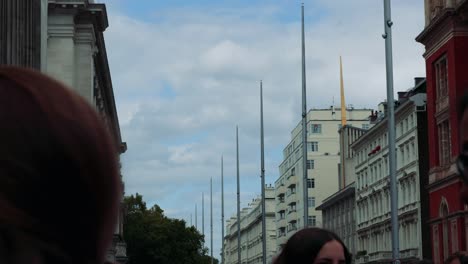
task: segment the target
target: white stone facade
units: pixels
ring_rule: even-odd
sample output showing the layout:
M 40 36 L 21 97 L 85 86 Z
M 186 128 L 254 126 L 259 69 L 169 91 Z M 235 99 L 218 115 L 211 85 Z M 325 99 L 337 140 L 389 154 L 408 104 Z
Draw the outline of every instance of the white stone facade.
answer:
M 340 146 L 340 156 L 339 173 L 340 177 L 339 184 L 339 191 L 326 198 L 323 202 L 317 209 L 322 211 L 323 223 L 323 227 L 336 233 L 343 241 L 352 255 L 355 256 L 356 252 L 356 241 L 355 202 L 355 175 L 353 159 L 355 154 L 351 148 L 351 144 L 368 131 L 365 129 L 346 125 L 339 130 Z
M 328 108 L 330 109 L 312 109 L 307 113 L 308 140 L 308 181 L 309 213 L 308 226 L 322 226 L 322 213 L 315 208 L 326 198 L 338 190 L 339 182 L 338 164 L 340 159 L 339 135 L 338 131 L 341 126 L 341 113 L 340 109 Z M 303 214 L 303 197 L 302 140 L 302 125 L 300 122 L 291 133 L 291 141 L 284 149 L 283 153 L 284 159 L 279 167 L 280 177 L 275 181 L 276 196 L 277 250 L 281 249 L 291 235 L 297 230 L 304 227 Z M 354 109 L 349 107 L 346 112 L 348 125 L 367 128 L 369 124 L 370 109 Z
M 103 33 L 108 26 L 107 12 L 104 4 L 95 4 L 93 0 L 41 0 L 42 9 L 41 44 L 41 70 L 67 85 L 93 105 L 101 116 L 116 140 L 117 148 L 120 154 L 126 151 L 126 145 L 121 138 L 110 72 Z M 117 222 L 111 247 L 107 253 L 107 260 L 113 263 L 126 263 L 128 259 L 126 255 L 126 244 L 123 239 L 123 229 L 124 211 L 121 209 Z
M 354 182 L 326 199 L 320 207 L 323 207 L 322 211 L 323 223 L 323 228 L 332 231 L 338 235 L 342 240 L 351 254 L 355 255 L 356 251 L 355 241 L 356 239 L 356 234 L 355 227 L 356 229 L 355 214 L 355 191 Z
M 355 153 L 354 160 L 356 176 L 356 192 L 357 256 L 356 263 L 389 263 L 392 257 L 391 250 L 390 199 L 389 180 L 388 141 L 388 133 L 387 119 L 383 119 L 353 144 L 352 148 Z M 405 260 L 422 258 L 420 191 L 418 157 L 418 132 L 416 106 L 412 101 L 408 100 L 396 109 L 395 115 L 396 133 L 397 167 L 398 201 L 400 257 Z
M 262 263 L 262 220 L 261 213 L 262 209 L 261 202 L 261 198 L 256 198 L 250 203 L 248 208 L 244 208 L 241 212 L 241 264 L 256 264 Z M 266 238 L 267 258 L 267 263 L 272 263 L 272 259 L 276 254 L 276 241 L 275 212 L 275 192 L 274 187 L 270 186 L 271 187 L 265 186 L 265 193 L 266 215 L 266 230 L 267 234 Z M 237 222 L 237 218 L 233 216 L 227 221 L 226 230 L 226 234 L 224 240 L 224 244 L 225 264 L 237 264 L 238 257 L 237 248 L 238 243 Z

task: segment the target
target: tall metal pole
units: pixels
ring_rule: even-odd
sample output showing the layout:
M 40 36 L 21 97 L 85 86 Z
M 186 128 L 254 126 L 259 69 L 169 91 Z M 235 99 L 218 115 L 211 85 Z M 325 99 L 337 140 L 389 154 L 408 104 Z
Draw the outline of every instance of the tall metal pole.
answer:
M 211 260 L 211 264 L 213 264 L 213 203 L 212 186 L 212 178 L 210 178 L 210 236 L 211 244 L 210 242 Z
M 204 241 L 205 242 L 204 224 L 204 194 L 202 191 L 202 233 Z
M 241 239 L 240 220 L 241 222 L 240 215 L 240 187 L 239 166 L 239 153 L 238 132 L 238 128 L 236 125 L 236 153 L 237 173 L 237 225 L 238 243 L 237 251 L 238 249 L 238 264 L 241 264 L 241 246 L 240 248 L 241 243 Z
M 392 32 L 391 28 L 393 23 L 391 20 L 391 7 L 390 0 L 384 0 L 384 23 L 385 33 L 382 35 L 385 40 L 386 62 L 387 95 L 388 109 L 388 135 L 389 155 L 390 177 L 391 205 L 391 216 L 392 238 L 392 251 L 393 263 L 400 264 L 399 247 L 399 235 L 398 212 L 398 195 L 396 173 L 395 128 L 394 103 L 393 78 L 392 40 Z
M 221 215 L 222 239 L 222 247 L 221 260 L 221 264 L 225 264 L 224 261 L 225 257 L 224 254 L 224 186 L 223 159 L 223 155 L 221 158 Z
M 192 214 L 190 214 L 190 226 L 193 226 L 192 221 Z
M 304 3 L 301 7 L 302 21 L 302 145 L 303 153 L 302 157 L 303 177 L 303 199 L 304 213 L 303 226 L 306 227 L 308 226 L 308 194 L 307 181 L 308 177 L 307 172 L 307 118 L 306 95 L 306 79 L 305 56 L 305 45 L 304 22 Z
M 265 191 L 265 173 L 264 150 L 264 138 L 263 115 L 263 92 L 262 81 L 260 81 L 260 127 L 261 149 L 261 191 L 262 223 L 262 264 L 266 264 L 266 235 L 267 237 L 266 230 L 266 214 Z
M 198 229 L 197 220 L 197 204 L 195 204 L 195 228 Z

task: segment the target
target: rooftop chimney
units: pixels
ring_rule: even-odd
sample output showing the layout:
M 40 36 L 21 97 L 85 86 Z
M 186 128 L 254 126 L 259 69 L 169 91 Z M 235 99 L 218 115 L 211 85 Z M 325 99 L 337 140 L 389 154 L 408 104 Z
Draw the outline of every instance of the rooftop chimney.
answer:
M 415 83 L 414 87 L 415 85 L 415 87 L 420 83 L 426 79 L 423 77 L 415 77 L 414 79 Z

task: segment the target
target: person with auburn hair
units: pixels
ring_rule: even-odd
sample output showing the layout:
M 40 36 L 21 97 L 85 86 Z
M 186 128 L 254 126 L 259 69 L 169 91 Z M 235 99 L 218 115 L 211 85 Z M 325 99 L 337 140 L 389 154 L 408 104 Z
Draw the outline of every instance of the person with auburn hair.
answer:
M 342 241 L 337 235 L 330 231 L 319 228 L 306 228 L 295 233 L 286 243 L 278 257 L 274 260 L 273 264 L 350 264 L 352 260 L 351 255 Z
M 449 256 L 444 262 L 444 264 L 464 264 L 468 263 L 468 257 L 466 253 L 467 252 L 456 252 Z
M 85 100 L 60 83 L 36 71 L 11 67 L 0 66 L 0 258 L 0 263 L 13 264 L 21 263 L 50 264 L 96 264 L 104 263 L 106 251 L 110 245 L 117 217 L 122 186 L 118 170 L 116 145 L 97 113 Z

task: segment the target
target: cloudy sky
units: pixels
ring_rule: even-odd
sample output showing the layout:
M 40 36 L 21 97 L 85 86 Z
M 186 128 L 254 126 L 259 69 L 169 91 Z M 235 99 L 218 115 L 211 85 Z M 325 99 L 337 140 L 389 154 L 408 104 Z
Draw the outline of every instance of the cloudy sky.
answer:
M 205 192 L 205 232 L 209 246 L 209 182 L 213 177 L 214 256 L 218 258 L 221 245 L 220 158 L 224 156 L 226 220 L 236 212 L 235 126 L 239 125 L 241 192 L 241 206 L 245 207 L 260 191 L 259 96 L 259 79 L 264 81 L 264 94 L 266 165 L 266 182 L 273 184 L 278 177 L 278 166 L 281 162 L 283 147 L 289 142 L 291 129 L 300 121 L 301 105 L 300 1 L 288 0 L 224 0 L 172 1 L 152 0 L 104 0 L 108 9 L 110 26 L 105 33 L 109 59 L 123 139 L 128 145 L 128 150 L 123 156 L 123 170 L 127 195 L 139 192 L 150 206 L 156 203 L 163 208 L 169 217 L 185 219 L 195 225 L 195 206 L 198 206 L 198 226 L 201 231 L 201 198 Z M 359 107 L 373 108 L 386 97 L 385 65 L 383 31 L 383 1 L 369 0 L 305 0 L 307 84 L 308 108 L 328 108 L 339 95 L 339 56 L 343 55 L 345 89 L 347 103 Z M 413 40 L 423 28 L 423 1 L 393 0 L 392 5 L 395 91 L 411 88 L 415 76 L 425 76 L 423 55 L 424 48 Z

